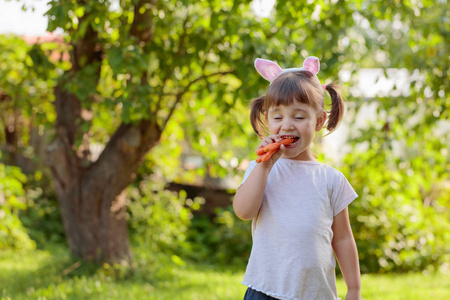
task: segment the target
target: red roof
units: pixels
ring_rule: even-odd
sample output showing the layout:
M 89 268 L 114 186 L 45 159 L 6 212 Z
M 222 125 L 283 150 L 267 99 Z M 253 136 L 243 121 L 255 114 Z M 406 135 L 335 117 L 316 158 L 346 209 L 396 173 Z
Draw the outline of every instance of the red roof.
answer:
M 49 32 L 47 34 L 42 36 L 22 36 L 22 38 L 27 44 L 31 45 L 45 43 L 57 43 L 63 46 L 58 49 L 52 50 L 49 54 L 50 60 L 55 62 L 60 60 L 65 61 L 70 61 L 70 55 L 63 36 L 59 35 Z
M 64 39 L 63 36 L 54 34 L 50 32 L 47 32 L 47 34 L 42 36 L 24 36 L 22 37 L 24 41 L 28 44 L 32 45 L 32 44 L 48 42 L 64 43 Z

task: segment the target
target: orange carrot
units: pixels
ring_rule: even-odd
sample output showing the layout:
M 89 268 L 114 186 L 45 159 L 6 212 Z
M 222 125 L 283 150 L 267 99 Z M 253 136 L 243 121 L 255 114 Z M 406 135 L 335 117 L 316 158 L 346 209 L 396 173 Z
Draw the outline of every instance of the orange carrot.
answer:
M 267 152 L 271 151 L 272 150 L 278 150 L 280 148 L 281 144 L 286 145 L 291 143 L 294 142 L 294 139 L 290 139 L 284 139 L 278 142 L 273 143 L 268 145 L 264 147 L 264 151 Z
M 282 143 L 276 142 L 271 144 L 270 144 L 264 147 L 264 151 L 267 152 L 269 152 L 273 150 L 278 150 L 280 148 L 281 144 Z
M 267 154 L 268 153 L 264 153 L 263 155 L 258 156 L 258 158 L 256 160 L 257 163 L 261 163 Z
M 278 151 L 281 145 L 286 145 L 291 143 L 295 140 L 290 138 L 288 139 L 284 139 L 278 142 L 275 142 L 264 147 L 261 147 L 256 150 L 256 154 L 259 156 L 256 160 L 257 163 L 264 162 L 270 159 L 271 156 L 277 151 Z
M 294 142 L 294 139 L 290 138 L 286 139 L 284 139 L 279 142 L 280 143 L 284 145 L 287 145 Z
M 259 156 L 258 157 L 256 160 L 257 163 L 264 162 L 268 161 L 272 156 L 274 153 L 278 151 L 278 149 L 273 150 L 268 152 L 265 152 L 265 153 Z
M 278 149 L 277 149 L 270 151 L 265 154 L 261 161 L 264 162 L 268 161 L 272 156 L 274 153 L 278 151 Z
M 261 156 L 260 154 L 256 160 L 257 163 L 263 162 L 262 161 L 266 155 L 268 153 L 263 153 Z
M 264 147 L 261 147 L 257 149 L 256 152 L 257 155 L 261 155 L 267 152 L 264 151 Z

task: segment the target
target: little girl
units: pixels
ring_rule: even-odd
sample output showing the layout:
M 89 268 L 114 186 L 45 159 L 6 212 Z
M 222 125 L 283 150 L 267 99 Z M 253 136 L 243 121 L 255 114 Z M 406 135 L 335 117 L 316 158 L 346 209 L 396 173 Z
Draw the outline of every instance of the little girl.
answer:
M 267 60 L 257 59 L 254 64 L 258 72 L 271 83 L 266 94 L 253 100 L 251 104 L 251 123 L 255 131 L 262 139 L 258 149 L 278 141 L 289 138 L 294 140 L 290 144 L 284 145 L 268 160 L 258 163 L 254 161 L 250 162 L 242 183 L 237 190 L 233 203 L 234 210 L 237 216 L 244 220 L 252 220 L 252 231 L 253 245 L 243 282 L 248 288 L 243 300 L 258 299 L 306 300 L 317 299 L 322 300 L 337 299 L 335 272 L 335 253 L 348 289 L 346 299 L 361 299 L 360 290 L 360 274 L 357 249 L 350 225 L 347 206 L 358 196 L 341 172 L 317 161 L 310 147 L 315 133 L 321 130 L 327 119 L 327 114 L 324 108 L 324 90 L 328 91 L 332 100 L 332 107 L 326 127 L 329 132 L 333 131 L 341 121 L 344 107 L 342 98 L 336 91 L 333 84 L 321 85 L 316 75 L 319 70 L 319 60 L 315 57 L 307 57 L 302 68 L 282 69 L 275 63 Z M 262 129 L 268 131 L 269 135 L 264 137 Z

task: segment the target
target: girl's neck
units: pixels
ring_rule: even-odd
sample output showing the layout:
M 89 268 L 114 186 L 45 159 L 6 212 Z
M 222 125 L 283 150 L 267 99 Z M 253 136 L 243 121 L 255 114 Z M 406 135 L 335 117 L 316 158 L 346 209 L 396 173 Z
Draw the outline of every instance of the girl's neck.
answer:
M 308 148 L 297 156 L 295 157 L 286 157 L 283 155 L 280 157 L 282 158 L 295 160 L 304 161 L 317 161 L 316 157 L 313 154 L 310 147 L 308 147 Z

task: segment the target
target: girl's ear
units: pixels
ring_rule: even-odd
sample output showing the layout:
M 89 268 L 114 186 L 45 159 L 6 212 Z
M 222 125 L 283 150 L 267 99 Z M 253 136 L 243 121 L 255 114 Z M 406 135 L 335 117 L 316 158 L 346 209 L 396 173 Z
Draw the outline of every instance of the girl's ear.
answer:
M 324 125 L 327 118 L 327 113 L 324 111 L 322 111 L 318 116 L 317 118 L 315 130 L 318 131 L 320 131 Z
M 276 64 L 276 63 L 269 60 L 268 60 L 257 58 L 254 64 L 256 69 L 261 76 L 270 82 L 278 76 L 282 71 L 281 67 Z

